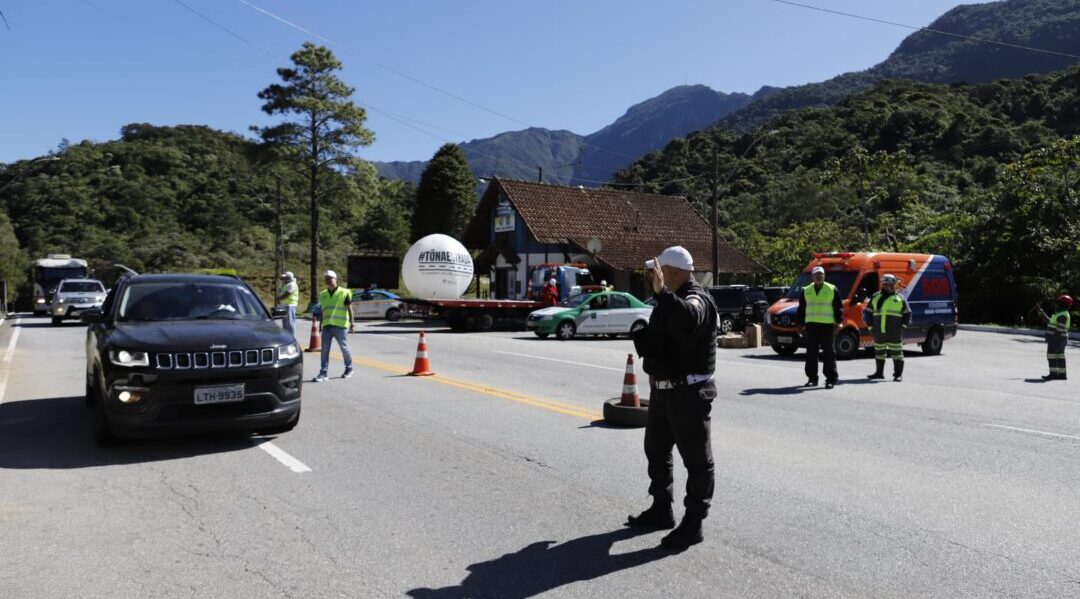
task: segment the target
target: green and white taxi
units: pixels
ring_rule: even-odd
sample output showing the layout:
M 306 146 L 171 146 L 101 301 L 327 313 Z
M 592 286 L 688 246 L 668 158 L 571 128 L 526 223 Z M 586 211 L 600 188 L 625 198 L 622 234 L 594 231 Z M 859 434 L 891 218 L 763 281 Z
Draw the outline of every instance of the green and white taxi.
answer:
M 601 335 L 616 336 L 630 334 L 647 325 L 653 308 L 629 294 L 620 292 L 599 292 L 574 295 L 555 306 L 541 309 L 530 313 L 526 322 L 527 329 L 532 331 L 541 339 L 552 335 L 561 340 L 568 340 L 577 335 Z

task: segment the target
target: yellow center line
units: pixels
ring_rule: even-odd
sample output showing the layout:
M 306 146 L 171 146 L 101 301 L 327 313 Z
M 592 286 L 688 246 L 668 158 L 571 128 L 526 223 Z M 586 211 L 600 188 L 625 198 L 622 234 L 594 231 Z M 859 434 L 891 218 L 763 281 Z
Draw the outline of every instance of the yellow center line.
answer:
M 505 400 L 580 418 L 590 421 L 595 421 L 603 418 L 602 413 L 578 406 L 530 396 L 507 390 L 439 375 L 425 377 L 417 377 L 425 380 Z M 353 364 L 405 376 L 411 369 L 354 354 L 352 358 Z M 343 361 L 344 357 L 339 351 L 333 350 L 330 354 L 335 360 Z

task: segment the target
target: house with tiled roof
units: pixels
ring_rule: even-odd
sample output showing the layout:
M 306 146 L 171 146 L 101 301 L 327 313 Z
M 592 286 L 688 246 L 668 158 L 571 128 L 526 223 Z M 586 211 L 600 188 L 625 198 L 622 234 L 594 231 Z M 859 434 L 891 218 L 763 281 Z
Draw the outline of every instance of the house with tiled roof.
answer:
M 713 268 L 711 226 L 685 198 L 613 189 L 563 186 L 493 177 L 465 231 L 463 241 L 467 248 L 481 251 L 474 264 L 477 275 L 491 274 L 493 296 L 499 298 L 520 298 L 526 295 L 528 273 L 537 265 L 549 263 L 588 263 L 596 281 L 603 278 L 620 290 L 641 292 L 645 262 L 671 245 L 682 245 L 692 253 L 699 278 L 709 279 Z M 719 243 L 718 272 L 750 275 L 767 272 L 766 268 L 746 256 L 721 239 Z

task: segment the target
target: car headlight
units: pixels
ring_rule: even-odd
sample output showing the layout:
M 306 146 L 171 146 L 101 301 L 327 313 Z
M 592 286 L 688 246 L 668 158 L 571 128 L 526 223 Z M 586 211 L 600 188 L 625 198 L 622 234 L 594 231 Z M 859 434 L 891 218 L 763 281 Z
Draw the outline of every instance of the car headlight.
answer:
M 294 342 L 294 343 L 287 344 L 279 347 L 278 350 L 279 359 L 286 360 L 296 358 L 300 356 L 300 350 L 298 344 Z
M 128 367 L 149 366 L 149 356 L 148 352 L 123 350 L 112 350 L 110 353 L 110 361 L 115 365 Z
M 40 304 L 44 304 L 46 302 L 45 298 L 38 298 L 36 301 L 36 303 Z

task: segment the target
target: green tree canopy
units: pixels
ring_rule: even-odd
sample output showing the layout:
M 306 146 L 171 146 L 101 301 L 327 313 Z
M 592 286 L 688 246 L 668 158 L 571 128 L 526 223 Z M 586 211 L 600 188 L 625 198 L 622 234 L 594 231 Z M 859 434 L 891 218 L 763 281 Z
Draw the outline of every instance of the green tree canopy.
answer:
M 417 191 L 412 227 L 412 241 L 434 233 L 441 233 L 460 239 L 468 222 L 472 217 L 478 202 L 476 191 L 476 182 L 463 151 L 455 144 L 445 144 L 435 154 L 422 174 Z

